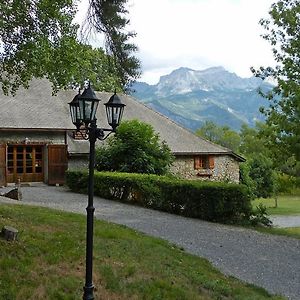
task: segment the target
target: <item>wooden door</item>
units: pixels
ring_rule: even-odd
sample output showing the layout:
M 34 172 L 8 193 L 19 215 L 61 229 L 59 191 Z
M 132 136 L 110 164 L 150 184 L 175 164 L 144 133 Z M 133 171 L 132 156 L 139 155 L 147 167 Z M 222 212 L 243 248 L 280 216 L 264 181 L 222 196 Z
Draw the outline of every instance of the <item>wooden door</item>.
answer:
M 12 145 L 7 145 L 7 182 L 11 183 L 20 181 L 23 182 L 40 182 L 44 180 L 44 157 L 43 153 L 44 145 L 36 144 L 25 144 L 27 145 L 19 144 Z
M 0 186 L 6 186 L 6 145 L 0 145 Z
M 65 182 L 65 170 L 66 172 L 68 166 L 67 155 L 67 145 L 49 145 L 48 148 L 48 184 L 64 184 Z

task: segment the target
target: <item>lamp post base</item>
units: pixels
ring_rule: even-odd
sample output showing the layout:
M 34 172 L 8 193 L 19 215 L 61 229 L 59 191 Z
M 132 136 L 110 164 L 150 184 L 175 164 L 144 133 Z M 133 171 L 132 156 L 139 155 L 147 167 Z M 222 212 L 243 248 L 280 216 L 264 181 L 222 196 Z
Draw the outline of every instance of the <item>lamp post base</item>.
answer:
M 94 286 L 93 285 L 86 287 L 85 285 L 83 289 L 84 290 L 83 299 L 84 300 L 94 300 L 94 292 L 93 294 Z

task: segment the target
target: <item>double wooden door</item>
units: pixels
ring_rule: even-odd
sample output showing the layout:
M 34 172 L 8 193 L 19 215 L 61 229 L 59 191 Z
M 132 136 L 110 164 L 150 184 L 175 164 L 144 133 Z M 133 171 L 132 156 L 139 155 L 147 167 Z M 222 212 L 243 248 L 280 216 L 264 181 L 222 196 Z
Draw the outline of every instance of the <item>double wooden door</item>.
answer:
M 64 184 L 65 180 L 65 172 L 68 166 L 67 153 L 67 145 L 50 145 L 32 144 L 28 145 L 20 144 L 2 144 L 0 147 L 0 186 L 4 186 L 8 183 L 14 183 L 19 181 L 24 182 L 46 182 L 49 184 Z
M 19 180 L 22 182 L 39 182 L 44 180 L 44 145 L 7 145 L 7 183 L 16 182 Z

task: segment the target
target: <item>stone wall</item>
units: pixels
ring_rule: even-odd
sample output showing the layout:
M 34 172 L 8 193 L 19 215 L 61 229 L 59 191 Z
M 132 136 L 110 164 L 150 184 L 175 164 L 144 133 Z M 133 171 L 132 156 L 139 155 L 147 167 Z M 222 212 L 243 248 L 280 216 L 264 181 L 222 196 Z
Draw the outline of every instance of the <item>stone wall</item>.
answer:
M 69 157 L 68 164 L 68 170 L 73 170 L 71 171 L 78 170 L 87 170 L 88 168 L 89 160 L 88 155 L 82 156 L 73 156 Z
M 227 155 L 218 155 L 214 157 L 214 169 L 208 169 L 194 170 L 194 156 L 177 156 L 171 168 L 172 173 L 183 178 L 190 179 L 210 180 L 215 181 L 220 181 L 239 182 L 239 162 L 231 156 Z
M 171 167 L 171 172 L 176 175 L 183 178 L 192 179 L 206 180 L 219 181 L 239 182 L 239 162 L 232 157 L 228 155 L 219 155 L 214 157 L 214 161 L 215 161 L 213 169 L 195 170 L 194 167 L 194 156 L 177 156 L 174 163 Z M 88 156 L 72 156 L 69 158 L 68 169 L 71 170 L 80 170 L 88 168 Z

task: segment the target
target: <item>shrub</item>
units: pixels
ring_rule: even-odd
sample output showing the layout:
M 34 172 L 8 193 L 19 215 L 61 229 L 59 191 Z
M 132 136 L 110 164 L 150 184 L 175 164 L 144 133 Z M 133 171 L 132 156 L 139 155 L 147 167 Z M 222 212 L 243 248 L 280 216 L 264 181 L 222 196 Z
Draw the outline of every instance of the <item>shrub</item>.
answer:
M 85 193 L 87 192 L 88 172 L 89 171 L 67 171 L 66 182 L 66 183 L 72 191 L 77 192 Z
M 223 183 L 194 181 L 177 179 L 164 176 L 141 174 L 106 172 L 95 172 L 95 185 L 94 189 L 95 195 L 105 198 L 115 200 L 142 205 L 142 206 L 190 217 L 211 221 L 226 222 L 234 223 L 245 218 L 249 218 L 251 214 L 251 210 L 250 199 L 247 187 L 243 185 Z M 88 180 L 88 176 L 87 172 L 73 171 L 67 172 L 67 184 L 73 191 L 80 192 L 86 192 Z
M 118 128 L 114 136 L 109 139 L 107 145 L 96 149 L 96 169 L 99 171 L 113 171 L 133 173 L 137 173 L 156 174 L 163 175 L 167 173 L 174 159 L 170 149 L 164 141 L 160 142 L 159 136 L 150 124 L 144 123 L 137 120 L 123 121 Z
M 250 172 L 250 167 L 248 163 L 249 162 L 245 162 L 241 164 L 240 165 L 240 182 L 248 187 L 251 197 L 251 199 L 255 199 L 256 195 L 256 185 L 255 181 L 251 178 L 249 174 Z
M 268 226 L 268 227 L 272 226 L 272 222 L 268 217 L 267 209 L 266 206 L 261 203 L 259 203 L 259 204 L 253 212 L 250 218 L 250 224 L 255 226 L 259 225 Z

